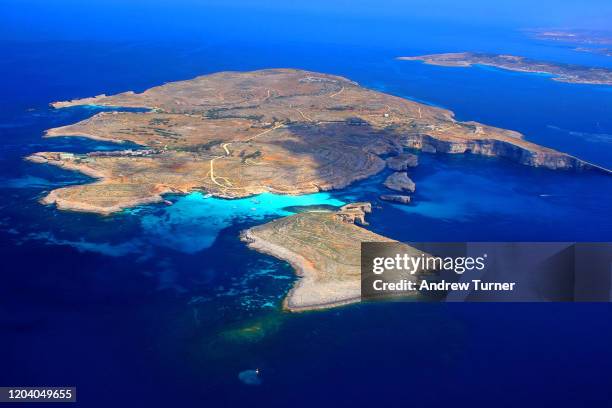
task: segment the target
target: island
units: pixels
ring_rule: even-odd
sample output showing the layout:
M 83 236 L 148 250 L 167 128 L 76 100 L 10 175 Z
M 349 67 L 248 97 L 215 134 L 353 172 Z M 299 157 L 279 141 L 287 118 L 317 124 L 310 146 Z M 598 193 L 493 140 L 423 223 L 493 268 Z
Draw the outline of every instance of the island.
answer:
M 164 201 L 163 194 L 202 191 L 213 196 L 231 199 L 267 192 L 296 195 L 341 188 L 382 171 L 387 165 L 389 156 L 400 156 L 389 165 L 400 168 L 416 165 L 416 160 L 406 155 L 406 149 L 420 149 L 427 152 L 468 153 L 506 158 L 527 165 L 552 169 L 578 170 L 598 168 L 572 156 L 526 141 L 520 133 L 475 122 L 456 121 L 452 112 L 365 88 L 350 80 L 339 76 L 293 69 L 267 69 L 251 72 L 223 72 L 157 86 L 140 93 L 129 92 L 53 103 L 55 109 L 87 105 L 109 108 L 81 122 L 47 130 L 45 137 L 78 136 L 119 143 L 129 141 L 141 147 L 80 154 L 61 152 L 41 152 L 30 155 L 27 160 L 80 172 L 95 178 L 91 183 L 57 188 L 40 199 L 44 204 L 54 204 L 60 209 L 108 214 L 141 204 Z M 125 108 L 140 108 L 145 111 L 125 111 Z
M 612 56 L 612 48 L 606 46 L 612 45 L 612 32 L 608 32 L 599 30 L 560 29 L 559 29 L 533 29 L 529 30 L 523 30 L 531 37 L 539 40 L 579 45 L 572 50 L 576 51 L 603 55 L 608 57 Z
M 536 29 L 523 30 L 533 38 L 546 41 L 551 41 L 576 44 L 605 45 L 612 45 L 612 32 L 599 30 L 573 29 L 555 29 L 540 28 Z
M 367 203 L 354 203 L 343 206 L 339 211 L 320 211 L 304 212 L 272 221 L 266 224 L 253 227 L 242 233 L 242 238 L 250 248 L 288 262 L 295 270 L 299 278 L 283 301 L 283 309 L 290 311 L 303 311 L 328 308 L 360 301 L 361 285 L 361 242 L 396 242 L 390 239 L 374 233 L 354 223 L 365 224 L 365 214 L 371 212 L 371 205 Z M 406 250 L 418 257 L 421 252 L 406 245 Z
M 612 48 L 605 48 L 583 47 L 577 47 L 573 49 L 579 52 L 583 52 L 603 55 L 608 57 L 612 57 Z
M 474 65 L 485 65 L 512 71 L 534 73 L 552 74 L 552 80 L 569 83 L 582 84 L 612 85 L 612 69 L 600 67 L 591 67 L 578 65 L 557 63 L 535 60 L 519 56 L 468 52 L 448 53 L 424 55 L 420 56 L 399 57 L 398 60 L 422 61 L 428 64 L 449 67 L 470 67 Z

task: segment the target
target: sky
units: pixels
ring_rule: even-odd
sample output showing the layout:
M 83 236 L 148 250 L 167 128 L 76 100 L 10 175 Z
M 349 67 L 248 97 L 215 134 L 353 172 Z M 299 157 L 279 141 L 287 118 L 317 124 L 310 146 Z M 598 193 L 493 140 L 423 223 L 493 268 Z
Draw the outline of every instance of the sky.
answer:
M 608 0 L 528 0 L 462 0 L 388 0 L 384 1 L 338 0 L 281 1 L 277 0 L 175 0 L 171 1 L 149 0 L 0 0 L 0 38 L 7 40 L 111 39 L 168 40 L 201 37 L 232 40 L 272 39 L 280 36 L 298 41 L 331 41 L 353 43 L 382 41 L 390 36 L 399 35 L 405 26 L 434 26 L 497 27 L 529 28 L 534 27 L 566 27 L 596 29 L 606 29 L 612 19 L 612 1 Z

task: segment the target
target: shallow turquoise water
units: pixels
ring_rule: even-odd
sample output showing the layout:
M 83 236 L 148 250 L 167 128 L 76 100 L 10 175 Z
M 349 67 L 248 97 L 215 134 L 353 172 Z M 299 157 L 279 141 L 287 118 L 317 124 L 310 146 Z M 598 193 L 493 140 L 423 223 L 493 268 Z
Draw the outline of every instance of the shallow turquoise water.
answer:
M 293 206 L 329 205 L 340 206 L 346 203 L 331 197 L 329 193 L 320 193 L 297 196 L 280 195 L 269 193 L 264 193 L 248 198 L 229 200 L 210 197 L 199 192 L 195 192 L 178 198 L 171 206 L 151 212 L 143 208 L 125 211 L 130 214 L 140 215 L 144 235 L 148 240 L 152 240 L 156 245 L 168 247 L 182 252 L 193 253 L 211 247 L 221 230 L 239 222 L 243 222 L 247 219 L 251 221 L 260 221 L 267 218 L 291 215 L 293 213 L 284 209 Z

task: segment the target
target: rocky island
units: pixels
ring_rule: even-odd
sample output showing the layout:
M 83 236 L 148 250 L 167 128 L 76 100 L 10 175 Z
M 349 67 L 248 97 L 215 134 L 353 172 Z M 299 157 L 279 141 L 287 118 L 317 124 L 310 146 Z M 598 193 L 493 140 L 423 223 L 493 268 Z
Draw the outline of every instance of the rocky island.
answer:
M 416 187 L 415 183 L 409 178 L 407 172 L 397 172 L 392 174 L 385 180 L 384 185 L 386 187 L 389 189 L 400 192 L 409 192 L 411 193 L 415 191 Z
M 96 179 L 90 184 L 70 186 L 52 190 L 41 201 L 64 209 L 107 214 L 140 204 L 163 201 L 163 194 L 201 190 L 218 197 L 235 198 L 266 192 L 295 195 L 339 188 L 382 171 L 388 162 L 390 167 L 407 168 L 417 163 L 411 156 L 400 156 L 396 161 L 386 162 L 381 155 L 402 155 L 404 148 L 421 149 L 428 152 L 469 153 L 503 157 L 526 165 L 558 169 L 586 169 L 596 167 L 566 154 L 526 141 L 520 133 L 473 122 L 461 122 L 454 119 L 452 112 L 364 88 L 344 77 L 293 69 L 269 69 L 251 72 L 224 72 L 158 86 L 139 93 L 127 92 L 111 96 L 105 95 L 51 104 L 56 108 L 86 105 L 109 107 L 144 108 L 145 112 L 112 111 L 99 113 L 78 123 L 48 130 L 45 137 L 81 136 L 104 141 L 137 143 L 143 148 L 81 154 L 54 152 L 39 152 L 27 157 L 32 162 L 49 164 L 84 173 Z
M 553 75 L 553 80 L 561 82 L 584 84 L 612 85 L 612 70 L 607 68 L 599 67 L 591 67 L 578 65 L 557 63 L 534 60 L 519 56 L 481 53 L 463 52 L 461 53 L 447 53 L 408 57 L 399 57 L 400 60 L 413 60 L 422 61 L 428 64 L 449 67 L 470 67 L 474 65 L 485 65 L 512 71 L 535 73 L 543 73 Z
M 270 255 L 290 263 L 300 277 L 283 302 L 283 306 L 286 310 L 299 311 L 328 308 L 360 301 L 361 275 L 360 269 L 361 255 L 361 242 L 395 242 L 358 226 L 354 222 L 363 224 L 365 215 L 371 211 L 370 203 L 355 203 L 344 206 L 336 212 L 328 211 L 305 212 L 275 220 L 266 224 L 250 228 L 242 233 L 242 238 L 250 248 Z M 417 254 L 418 250 L 405 247 Z

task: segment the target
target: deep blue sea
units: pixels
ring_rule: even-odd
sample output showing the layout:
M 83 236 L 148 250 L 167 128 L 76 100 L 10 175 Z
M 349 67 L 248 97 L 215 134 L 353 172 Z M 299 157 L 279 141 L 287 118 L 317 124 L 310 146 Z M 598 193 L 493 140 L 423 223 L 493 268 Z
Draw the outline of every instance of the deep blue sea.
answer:
M 86 176 L 22 161 L 30 153 L 49 150 L 82 152 L 117 148 L 111 144 L 76 138 L 42 139 L 43 130 L 91 117 L 96 108 L 49 109 L 50 101 L 135 90 L 223 70 L 293 67 L 342 75 L 371 88 L 453 110 L 457 117 L 521 131 L 528 139 L 612 169 L 612 87 L 558 83 L 544 76 L 481 68 L 446 68 L 395 60 L 396 56 L 455 51 L 505 52 L 562 62 L 612 66 L 612 58 L 571 51 L 569 46 L 531 41 L 518 31 L 506 30 L 483 33 L 475 28 L 463 32 L 408 30 L 404 40 L 363 46 L 278 38 L 274 41 L 123 41 L 107 39 L 80 41 L 0 40 L 0 385 L 77 385 L 79 405 L 88 407 L 139 406 L 310 406 L 314 402 L 337 406 L 375 404 L 422 407 L 443 405 L 504 406 L 609 406 L 612 365 L 611 304 L 475 304 L 391 303 L 361 304 L 313 313 L 290 314 L 280 311 L 280 302 L 295 280 L 289 265 L 247 249 L 238 239 L 239 231 L 289 213 L 285 207 L 369 200 L 377 205 L 369 220 L 374 231 L 402 241 L 612 241 L 612 177 L 593 172 L 574 173 L 531 168 L 503 160 L 471 156 L 420 154 L 420 165 L 410 173 L 418 186 L 413 205 L 403 206 L 378 201 L 384 173 L 341 190 L 299 197 L 265 196 L 228 202 L 196 194 L 167 197 L 174 204 L 144 206 L 107 217 L 60 211 L 37 203 L 47 190 L 88 181 Z M 239 372 L 259 368 L 261 385 L 247 385 L 239 380 Z

